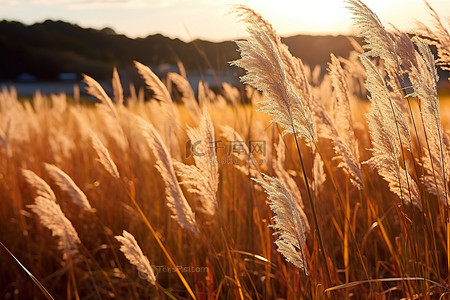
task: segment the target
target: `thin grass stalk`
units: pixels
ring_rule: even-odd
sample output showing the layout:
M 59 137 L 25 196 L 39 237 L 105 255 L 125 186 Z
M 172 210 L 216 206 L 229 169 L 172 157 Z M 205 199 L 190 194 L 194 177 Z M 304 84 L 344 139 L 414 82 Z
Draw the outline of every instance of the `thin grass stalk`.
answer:
M 324 291 L 325 294 L 329 292 L 334 291 L 341 289 L 348 288 L 356 286 L 367 283 L 391 282 L 400 281 L 424 281 L 430 283 L 439 287 L 447 291 L 449 291 L 450 290 L 446 287 L 435 281 L 428 279 L 420 277 L 398 277 L 396 278 L 384 278 L 367 280 L 357 281 L 332 287 L 333 288 L 329 288 Z
M 422 110 L 419 104 L 420 115 L 421 115 L 422 126 L 424 133 L 426 143 L 429 157 L 430 157 L 430 161 L 432 161 L 431 149 L 428 140 L 428 136 L 427 132 L 425 128 L 422 111 Z M 437 190 L 438 185 L 437 182 L 436 173 L 434 168 L 434 164 L 431 164 L 433 175 L 434 180 Z M 437 195 L 436 195 L 439 200 L 441 200 L 438 192 Z
M 177 300 L 178 299 L 174 297 L 168 290 L 163 287 L 157 282 L 155 280 L 155 284 L 158 289 L 164 292 L 164 294 L 168 297 L 173 300 Z
M 41 291 L 47 299 L 51 300 L 55 300 L 54 299 L 52 296 L 47 290 L 31 272 L 26 268 L 25 267 L 11 252 L 1 241 L 0 244 L 7 252 L 19 265 L 27 274 Z
M 440 126 L 437 126 L 438 135 L 439 139 L 440 147 L 441 161 L 443 174 L 444 188 L 446 204 L 447 208 L 446 213 L 446 219 L 448 224 L 449 222 L 449 217 L 448 210 L 450 209 L 450 205 L 448 200 L 447 187 L 446 177 L 445 170 L 444 156 L 443 152 L 442 137 L 440 129 Z M 450 270 L 450 262 L 449 264 L 449 272 Z M 450 255 L 449 257 L 449 263 L 450 261 Z
M 149 229 L 156 240 L 158 244 L 167 258 L 185 287 L 192 298 L 195 300 L 197 299 L 191 288 L 179 270 L 177 266 L 166 249 L 156 232 L 153 228 L 137 202 L 134 198 L 130 191 L 129 193 L 129 197 L 132 201 L 133 204 L 138 211 L 144 222 Z
M 435 258 L 438 274 L 440 274 L 439 259 L 438 261 L 437 252 L 437 247 L 436 242 L 435 231 L 433 227 L 433 223 L 432 219 L 429 219 L 431 226 L 432 230 L 432 234 L 434 243 L 433 244 L 435 248 Z M 427 130 L 426 132 L 425 127 L 423 119 L 422 109 L 420 103 L 419 104 L 419 109 L 422 123 L 422 127 L 424 132 L 427 148 L 430 159 L 431 162 L 432 160 L 431 152 L 430 148 L 427 135 Z M 450 267 L 450 256 L 449 252 L 450 247 L 448 235 L 448 229 L 447 231 L 447 264 L 447 268 L 449 271 Z M 432 162 L 431 165 L 433 174 L 433 178 L 435 183 L 436 188 L 438 186 L 437 183 L 436 174 L 434 169 L 434 165 Z M 431 212 L 428 201 L 427 202 L 429 210 L 429 216 L 431 216 Z M 448 220 L 448 208 L 445 213 Z M 438 201 L 440 197 L 438 192 L 437 195 Z M 446 222 L 448 225 L 448 221 Z M 448 228 L 447 226 L 444 227 Z M 441 202 L 440 200 L 439 203 Z
M 409 182 L 405 156 L 400 131 L 399 131 L 397 119 L 393 105 L 391 97 L 389 97 L 390 104 L 393 115 L 398 137 L 403 160 L 403 166 L 405 171 L 405 175 L 407 183 L 407 186 L 411 205 L 413 203 L 412 198 Z M 406 219 L 407 217 L 404 211 L 405 210 L 404 205 L 404 199 L 405 198 L 401 197 L 402 205 L 402 210 L 399 216 L 402 221 L 402 228 L 404 231 L 404 233 L 408 240 L 409 235 L 409 231 L 408 227 L 406 223 Z M 401 185 L 401 181 L 399 177 L 400 194 L 401 193 L 402 193 Z M 409 287 L 409 286 L 408 282 L 404 283 Z M 417 256 L 415 255 L 414 255 L 416 260 L 417 260 Z M 411 295 L 413 295 L 414 294 L 410 291 Z
M 237 288 L 238 286 L 239 295 L 241 300 L 244 300 L 244 295 L 242 289 L 242 287 L 240 283 L 236 269 L 234 265 L 233 260 L 230 249 L 228 243 L 228 242 L 222 228 L 221 229 L 221 233 L 226 246 L 227 255 L 231 264 L 231 266 L 233 270 L 233 276 L 236 282 Z
M 408 106 L 412 122 L 418 145 L 419 153 L 420 158 L 421 156 L 421 144 L 420 139 L 418 133 L 416 124 L 412 109 L 410 102 L 410 98 L 408 96 L 407 98 Z M 411 152 L 412 154 L 412 150 L 411 148 Z M 419 175 L 417 174 L 416 174 L 417 176 Z
M 395 113 L 394 108 L 391 97 L 389 97 L 390 104 L 396 126 L 397 133 L 399 138 L 399 142 L 402 155 L 405 173 L 406 181 L 407 181 L 408 191 L 411 203 L 412 205 L 412 197 L 409 182 L 407 170 L 406 165 L 406 161 L 403 146 L 400 132 L 398 126 L 397 118 Z M 402 195 L 402 209 L 404 212 L 404 199 Z M 399 180 L 400 192 L 402 193 L 400 178 Z
M 69 269 L 70 271 L 70 279 L 73 285 L 75 299 L 78 300 L 80 300 L 80 297 L 77 288 L 76 278 L 75 275 L 73 263 L 71 255 L 68 255 L 67 259 L 69 263 L 70 267 Z
M 350 226 L 349 222 L 345 222 L 344 227 L 344 258 L 345 278 L 345 282 L 348 283 L 349 281 L 349 260 L 348 239 L 349 224 Z M 345 210 L 344 214 L 346 219 L 350 219 L 350 201 L 349 196 L 348 181 L 346 181 L 346 189 L 345 206 Z
M 325 168 L 327 171 L 329 176 L 328 176 L 332 182 L 334 188 L 335 188 L 337 195 L 338 193 L 339 204 L 341 207 L 345 207 L 344 203 L 342 199 L 343 198 L 342 193 L 339 188 L 334 178 L 333 173 L 330 166 L 328 162 L 319 150 L 320 149 L 316 148 L 317 152 L 320 156 L 324 163 Z M 367 279 L 370 279 L 364 259 L 363 259 L 361 250 L 357 242 L 356 237 L 353 231 L 350 226 L 350 234 L 351 234 L 356 246 L 358 254 L 359 257 Z M 344 213 L 344 217 L 347 223 L 350 224 L 350 221 Z
M 293 129 L 294 133 L 293 133 L 296 144 L 297 150 L 304 179 L 310 204 L 317 233 L 319 241 L 319 245 L 321 249 L 321 252 L 324 265 L 325 263 L 327 277 L 328 285 L 331 286 L 331 277 L 330 272 L 328 267 L 328 263 L 326 257 L 325 250 L 323 244 L 319 226 L 318 224 L 315 206 L 314 202 L 312 198 L 312 195 L 304 166 L 304 165 L 299 145 L 293 124 L 292 125 Z
M 98 299 L 102 299 L 102 298 L 99 291 L 98 286 L 96 282 L 91 269 L 85 257 L 83 255 L 83 260 L 87 268 L 87 272 L 92 281 L 92 283 L 94 286 L 95 291 L 97 295 Z M 111 289 L 112 287 L 113 293 L 114 295 L 118 295 L 117 294 L 112 284 L 110 284 Z M 107 278 L 108 283 L 110 283 L 109 278 Z M 105 271 L 101 270 L 103 274 L 103 272 Z
M 88 261 L 93 263 L 95 267 L 97 267 L 101 274 L 102 274 L 115 295 L 118 294 L 107 273 L 103 268 L 98 262 L 96 258 L 92 255 L 88 248 L 84 245 L 82 241 L 80 241 L 79 248 L 82 251 L 81 256 L 90 271 Z M 105 236 L 108 240 L 110 248 L 114 249 L 113 245 L 110 241 L 110 233 L 109 235 L 110 230 L 103 222 L 98 216 L 97 214 L 92 214 L 95 220 L 101 225 L 104 230 Z M 115 252 L 116 251 L 112 251 L 114 257 L 114 261 L 118 266 L 122 272 L 122 268 Z M 90 260 L 87 259 L 90 258 Z

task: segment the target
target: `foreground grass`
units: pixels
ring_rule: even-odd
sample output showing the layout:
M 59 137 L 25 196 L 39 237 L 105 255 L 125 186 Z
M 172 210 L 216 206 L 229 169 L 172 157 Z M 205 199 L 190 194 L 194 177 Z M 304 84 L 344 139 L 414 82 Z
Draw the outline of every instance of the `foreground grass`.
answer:
M 165 202 L 164 182 L 155 168 L 155 162 L 150 150 L 131 121 L 130 114 L 136 114 L 155 124 L 162 134 L 170 121 L 155 102 L 139 103 L 131 101 L 128 107 L 118 107 L 129 146 L 125 147 L 116 125 L 99 108 L 64 104 L 64 97 L 42 100 L 48 105 L 33 107 L 20 103 L 4 91 L 1 96 L 8 109 L 2 106 L 2 118 L 11 128 L 0 157 L 1 239 L 8 248 L 43 284 L 55 298 L 73 298 L 75 292 L 83 298 L 95 297 L 137 298 L 164 295 L 164 291 L 149 284 L 127 262 L 118 250 L 119 246 L 113 237 L 125 229 L 133 234 L 154 267 L 158 284 L 176 297 L 189 297 L 188 293 L 132 202 L 134 198 L 171 257 L 198 298 L 296 298 L 302 294 L 312 296 L 327 287 L 323 269 L 314 267 L 321 264 L 316 234 L 307 235 L 306 257 L 311 274 L 307 278 L 293 266 L 287 263 L 275 249 L 273 232 L 269 227 L 272 215 L 266 203 L 266 195 L 233 164 L 247 165 L 228 154 L 231 142 L 220 137 L 222 125 L 232 126 L 241 134 L 245 142 L 256 140 L 266 142 L 266 154 L 256 154 L 260 160 L 258 168 L 268 174 L 273 174 L 272 161 L 276 156 L 273 145 L 278 142 L 280 129 L 276 126 L 268 126 L 268 117 L 255 111 L 251 105 L 211 106 L 209 111 L 213 119 L 217 140 L 222 140 L 218 151 L 220 177 L 220 184 L 217 192 L 218 208 L 213 218 L 197 213 L 200 233 L 197 237 L 181 229 L 171 217 Z M 393 277 L 421 277 L 444 284 L 447 277 L 445 231 L 440 218 L 440 207 L 435 197 L 424 194 L 430 204 L 430 215 L 426 216 L 408 205 L 403 212 L 398 210 L 398 199 L 379 176 L 367 166 L 362 166 L 365 190 L 360 192 L 350 186 L 337 161 L 324 159 L 331 175 L 324 169 L 327 178 L 316 195 L 317 215 L 322 232 L 333 286 L 359 280 Z M 26 206 L 33 203 L 34 190 L 24 181 L 21 168 L 30 169 L 50 183 L 65 214 L 76 229 L 82 242 L 78 258 L 68 265 L 57 246 L 57 241 Z M 335 292 L 339 295 L 395 295 L 444 292 L 440 287 L 418 280 L 364 284 Z M 15 297 L 30 298 L 40 291 L 11 258 L 2 252 L 0 265 L 9 266 L 1 271 L 2 296 L 7 299 Z M 66 194 L 53 184 L 42 162 L 55 164 L 67 173 L 86 195 L 95 212 L 87 212 L 72 203 Z M 192 156 L 185 159 L 187 138 L 185 131 L 186 125 L 197 126 L 195 118 L 182 107 L 177 107 L 180 117 L 179 127 L 171 135 L 175 157 L 189 164 L 193 161 Z M 105 144 L 120 173 L 120 179 L 115 179 L 98 163 L 89 138 L 89 130 L 94 131 Z M 363 114 L 368 109 L 365 103 L 355 102 L 355 129 L 362 161 L 370 158 L 370 143 Z M 285 136 L 287 168 L 298 186 L 303 187 L 293 137 Z M 325 157 L 333 157 L 330 143 L 322 139 L 321 144 Z M 311 171 L 313 157 L 305 150 L 306 168 Z M 196 197 L 184 190 L 189 203 L 195 209 Z M 310 207 L 304 204 L 308 219 L 312 219 Z M 302 198 L 306 197 L 306 189 L 300 188 Z M 447 111 L 446 100 L 441 111 Z M 443 125 L 448 120 L 444 112 Z
M 84 75 L 88 93 L 102 102 L 96 106 L 69 104 L 65 95 L 35 96 L 32 102 L 19 102 L 14 90 L 0 92 L 0 238 L 3 246 L 0 264 L 9 267 L 0 273 L 1 295 L 5 298 L 31 298 L 41 292 L 49 298 L 86 299 L 118 298 L 135 299 L 158 297 L 205 299 L 392 298 L 433 299 L 448 295 L 450 266 L 450 224 L 448 195 L 450 167 L 449 102 L 437 97 L 437 78 L 435 61 L 427 43 L 437 44 L 439 63 L 446 63 L 448 34 L 432 9 L 439 35 L 426 28 L 420 28 L 427 40 L 397 32 L 388 33 L 374 13 L 359 0 L 347 0 L 369 52 L 356 45 L 348 60 L 332 55 L 326 75 L 322 77 L 319 69 L 311 70 L 289 52 L 270 24 L 249 8 L 237 6 L 238 15 L 247 23 L 250 37 L 237 43 L 242 57 L 233 63 L 248 71 L 242 80 L 264 92 L 264 97 L 250 87 L 240 90 L 224 83 L 217 94 L 200 82 L 196 98 L 186 78 L 179 74 L 168 73 L 165 85 L 145 64 L 134 63 L 154 97 L 148 101 L 134 94 L 125 100 L 117 71 L 113 72 L 113 101 L 93 78 Z M 404 85 L 406 75 L 412 86 Z M 256 106 L 269 115 L 255 111 Z

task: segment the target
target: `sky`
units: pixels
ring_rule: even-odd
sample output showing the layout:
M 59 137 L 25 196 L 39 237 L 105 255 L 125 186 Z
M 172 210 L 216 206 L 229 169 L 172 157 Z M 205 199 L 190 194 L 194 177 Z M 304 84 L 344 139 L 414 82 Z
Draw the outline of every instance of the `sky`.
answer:
M 229 0 L 42 0 L 0 0 L 0 19 L 17 20 L 27 24 L 43 21 L 47 19 L 62 20 L 77 24 L 83 27 L 101 28 L 108 27 L 112 28 L 118 33 L 125 34 L 130 37 L 144 37 L 151 34 L 161 33 L 172 38 L 179 38 L 186 41 L 198 38 L 214 41 L 221 41 L 241 38 L 246 36 L 245 27 L 234 15 L 230 14 L 231 4 L 244 4 L 258 12 L 271 22 L 281 36 L 290 36 L 296 34 L 350 34 L 354 32 L 351 17 L 343 0 Z M 423 0 L 365 0 L 364 2 L 376 13 L 385 25 L 391 23 L 401 30 L 413 29 L 416 19 L 431 25 L 431 19 Z M 450 17 L 450 0 L 429 0 L 429 2 L 443 19 Z

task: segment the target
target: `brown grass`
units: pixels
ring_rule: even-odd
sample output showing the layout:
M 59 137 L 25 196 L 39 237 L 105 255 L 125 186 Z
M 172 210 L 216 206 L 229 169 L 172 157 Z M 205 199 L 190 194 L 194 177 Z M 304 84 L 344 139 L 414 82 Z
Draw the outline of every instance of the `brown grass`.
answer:
M 412 39 L 400 32 L 386 30 L 374 14 L 358 0 L 350 0 L 350 4 L 367 42 L 365 54 L 359 46 L 348 60 L 331 56 L 328 72 L 322 79 L 291 54 L 268 22 L 248 8 L 237 6 L 239 16 L 249 24 L 250 38 L 238 43 L 243 58 L 234 63 L 248 70 L 244 81 L 262 91 L 263 95 L 249 87 L 242 93 L 226 83 L 217 94 L 200 82 L 197 100 L 183 75 L 170 74 L 168 88 L 146 65 L 135 63 L 155 97 L 144 102 L 136 93 L 124 98 L 117 70 L 113 74 L 114 98 L 110 98 L 94 79 L 84 76 L 88 92 L 102 102 L 96 106 L 85 106 L 62 95 L 36 95 L 31 102 L 20 102 L 14 90 L 1 90 L 0 98 L 0 240 L 56 299 L 144 299 L 157 297 L 207 299 L 321 299 L 325 298 L 434 299 L 450 291 L 450 222 L 447 197 L 450 174 L 450 141 L 446 129 L 450 124 L 450 99 L 438 97 L 434 61 L 424 40 Z M 7 299 L 40 298 L 40 289 L 2 248 L 0 255 L 0 297 Z M 414 92 L 406 96 L 403 75 L 408 76 Z M 439 46 L 441 66 L 447 59 L 444 40 Z M 368 101 L 357 98 L 368 91 Z M 254 102 L 263 101 L 260 112 Z M 432 38 L 446 35 L 444 29 Z M 171 102 L 180 95 L 179 103 Z

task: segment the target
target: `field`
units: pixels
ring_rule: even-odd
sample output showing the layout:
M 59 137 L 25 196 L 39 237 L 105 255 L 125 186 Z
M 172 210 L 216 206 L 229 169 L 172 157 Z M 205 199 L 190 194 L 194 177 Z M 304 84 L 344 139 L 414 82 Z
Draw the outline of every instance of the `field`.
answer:
M 450 36 L 441 22 L 434 29 L 421 28 L 421 37 L 412 38 L 399 31 L 387 32 L 370 9 L 357 0 L 348 2 L 365 42 L 364 49 L 354 41 L 355 49 L 347 59 L 332 56 L 326 73 L 302 64 L 301 60 L 291 55 L 269 23 L 247 7 L 235 7 L 237 14 L 248 25 L 249 39 L 237 42 L 242 58 L 233 63 L 245 70 L 244 86 L 237 88 L 225 83 L 215 91 L 200 82 L 196 96 L 182 70 L 160 79 L 145 65 L 134 62 L 152 96 L 145 99 L 135 94 L 125 96 L 116 69 L 112 74 L 113 94 L 108 95 L 92 77 L 83 76 L 87 93 L 98 100 L 96 104 L 81 101 L 79 96 L 37 94 L 31 99 L 18 99 L 16 90 L 3 89 L 0 93 L 0 212 L 0 297 L 4 299 L 192 299 L 436 299 L 448 297 L 450 262 L 450 226 L 448 192 L 450 177 L 450 97 L 438 95 L 436 63 L 445 70 L 450 62 Z M 438 61 L 434 59 L 428 44 L 437 47 Z

